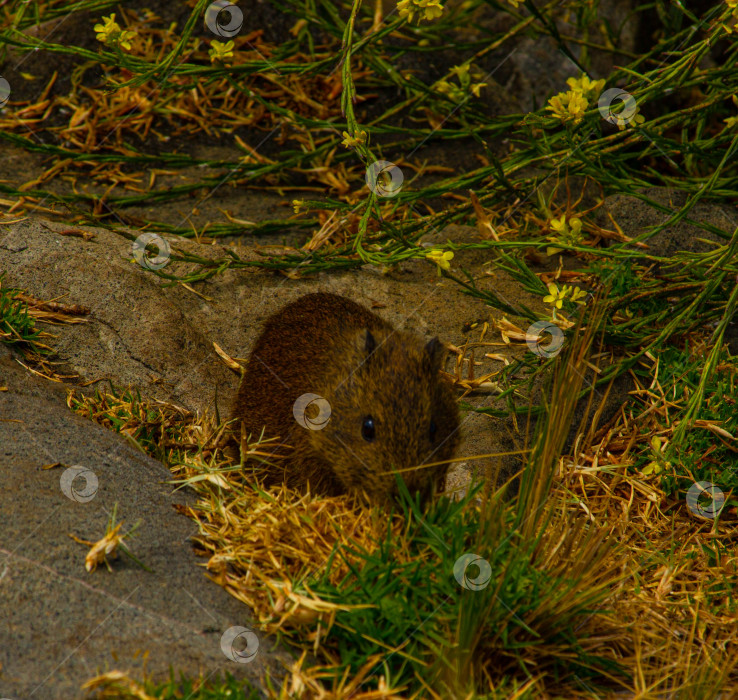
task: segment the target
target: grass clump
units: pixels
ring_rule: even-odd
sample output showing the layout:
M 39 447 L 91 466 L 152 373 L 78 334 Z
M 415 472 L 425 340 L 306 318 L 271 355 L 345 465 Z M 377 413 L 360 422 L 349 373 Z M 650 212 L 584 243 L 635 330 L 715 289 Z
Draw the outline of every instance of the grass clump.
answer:
M 639 403 L 650 416 L 641 418 L 634 410 L 632 420 L 639 425 L 642 437 L 639 441 L 638 456 L 633 466 L 646 474 L 658 475 L 660 487 L 667 496 L 677 494 L 683 498 L 687 489 L 695 482 L 708 481 L 718 486 L 727 496 L 721 517 L 736 518 L 738 502 L 732 494 L 738 490 L 738 447 L 736 443 L 735 383 L 738 366 L 733 356 L 723 347 L 715 371 L 711 373 L 705 385 L 702 400 L 692 420 L 692 426 L 677 443 L 672 441 L 677 427 L 686 420 L 689 400 L 698 389 L 703 374 L 705 347 L 701 342 L 682 348 L 666 348 L 654 356 L 655 364 L 648 368 L 642 367 L 634 372 L 639 381 Z
M 0 339 L 4 344 L 22 346 L 35 353 L 49 352 L 49 348 L 38 343 L 43 333 L 36 328 L 34 319 L 29 313 L 28 304 L 18 297 L 20 290 L 1 286 L 4 274 L 0 275 Z
M 193 421 L 193 413 L 168 402 L 143 400 L 138 389 L 117 387 L 109 381 L 109 390 L 97 387 L 91 395 L 86 395 L 76 390 L 70 389 L 67 396 L 67 404 L 70 409 L 121 435 L 138 449 L 166 463 L 176 461 L 192 443 L 188 440 L 183 440 L 183 430 L 179 427 Z

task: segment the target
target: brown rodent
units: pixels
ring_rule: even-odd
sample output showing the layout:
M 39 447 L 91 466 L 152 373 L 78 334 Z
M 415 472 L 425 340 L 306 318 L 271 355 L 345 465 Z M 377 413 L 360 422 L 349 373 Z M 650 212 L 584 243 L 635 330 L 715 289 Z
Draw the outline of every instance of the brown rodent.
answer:
M 393 470 L 407 470 L 400 472 L 411 494 L 419 490 L 424 498 L 442 489 L 448 465 L 425 467 L 421 465 L 451 459 L 458 443 L 458 411 L 451 386 L 439 373 L 446 350 L 436 337 L 425 343 L 419 336 L 394 329 L 374 313 L 344 297 L 328 293 L 311 293 L 294 301 L 268 319 L 248 361 L 234 406 L 233 415 L 251 435 L 279 436 L 281 442 L 295 448 L 286 458 L 284 476 L 288 484 L 302 486 L 309 482 L 312 491 L 331 495 L 364 490 L 374 502 L 387 502 L 398 490 Z M 298 423 L 293 411 L 297 399 L 306 393 L 326 398 L 331 416 L 321 429 L 311 429 Z

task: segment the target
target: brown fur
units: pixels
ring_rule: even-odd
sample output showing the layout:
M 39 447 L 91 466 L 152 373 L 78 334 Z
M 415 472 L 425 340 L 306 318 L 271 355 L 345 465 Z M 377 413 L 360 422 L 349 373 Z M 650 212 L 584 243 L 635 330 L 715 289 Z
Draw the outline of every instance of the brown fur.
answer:
M 314 293 L 303 296 L 269 318 L 251 354 L 233 407 L 233 416 L 243 421 L 247 432 L 258 437 L 264 427 L 266 437 L 276 436 L 295 449 L 287 458 L 285 476 L 289 484 L 302 485 L 309 481 L 312 490 L 330 494 L 364 490 L 374 501 L 385 502 L 396 492 L 395 476 L 389 470 L 420 467 L 401 473 L 411 493 L 419 489 L 425 497 L 442 486 L 448 466 L 422 468 L 422 464 L 446 460 L 452 457 L 458 442 L 458 410 L 450 385 L 438 374 L 446 351 L 436 338 L 427 343 L 414 334 L 395 330 L 375 314 L 348 299 L 328 293 Z M 312 430 L 299 424 L 292 413 L 295 402 L 304 393 L 318 394 L 330 403 L 330 419 L 321 430 Z M 361 437 L 365 417 L 371 415 L 375 423 L 375 436 L 372 442 Z M 431 441 L 431 418 L 437 428 Z

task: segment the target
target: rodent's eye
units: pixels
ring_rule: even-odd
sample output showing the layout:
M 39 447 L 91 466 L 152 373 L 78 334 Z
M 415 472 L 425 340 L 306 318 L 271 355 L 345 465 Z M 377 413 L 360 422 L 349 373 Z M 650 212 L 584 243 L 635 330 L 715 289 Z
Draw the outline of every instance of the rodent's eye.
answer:
M 434 420 L 432 419 L 431 418 L 429 429 L 429 434 L 431 442 L 434 442 L 437 430 L 437 427 Z
M 368 442 L 372 442 L 375 438 L 375 424 L 372 416 L 367 416 L 363 418 L 362 431 L 362 437 Z

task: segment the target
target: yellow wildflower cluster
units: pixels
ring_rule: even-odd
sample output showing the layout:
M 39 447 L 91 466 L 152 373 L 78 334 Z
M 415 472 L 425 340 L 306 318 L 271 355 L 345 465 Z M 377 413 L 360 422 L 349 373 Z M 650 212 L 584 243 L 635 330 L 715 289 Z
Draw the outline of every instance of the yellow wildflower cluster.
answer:
M 469 74 L 470 65 L 466 63 L 459 66 L 455 66 L 450 69 L 459 80 L 459 86 L 444 80 L 439 81 L 435 86 L 436 90 L 441 93 L 446 95 L 455 102 L 461 102 L 471 92 L 474 96 L 479 97 L 481 88 L 487 85 L 484 83 L 471 83 L 471 78 Z
M 613 115 L 615 119 L 619 130 L 624 130 L 626 126 L 635 124 L 636 125 L 642 124 L 645 120 L 644 116 L 638 113 L 639 109 L 637 106 L 635 109 L 635 113 L 628 119 L 622 117 L 617 115 Z
M 367 142 L 367 132 L 363 130 L 360 130 L 353 135 L 350 135 L 347 131 L 343 131 L 342 134 L 343 136 L 342 145 L 348 148 L 349 147 L 355 148 Z
M 570 78 L 566 81 L 571 90 L 556 95 L 550 99 L 547 108 L 563 121 L 573 120 L 574 124 L 581 122 L 589 104 L 589 100 L 597 96 L 605 85 L 604 79 L 593 81 L 585 74 L 579 78 Z
M 588 99 L 597 96 L 601 92 L 604 87 L 605 83 L 604 79 L 593 81 L 586 75 L 583 74 L 580 78 L 570 78 L 566 80 L 571 90 L 581 93 Z
M 96 39 L 101 42 L 107 45 L 117 45 L 127 50 L 131 50 L 131 45 L 130 40 L 135 37 L 135 32 L 128 30 L 122 30 L 115 20 L 115 12 L 108 17 L 103 17 L 103 24 L 96 24 L 93 29 L 97 34 Z
M 549 225 L 551 229 L 556 234 L 547 237 L 547 240 L 557 243 L 563 243 L 569 245 L 576 245 L 582 243 L 583 239 L 582 232 L 582 223 L 580 219 L 576 217 L 570 217 L 567 222 L 565 214 L 558 218 L 552 218 Z M 549 256 L 561 252 L 561 248 L 550 247 L 546 249 Z
M 586 292 L 579 288 L 575 288 L 565 284 L 560 290 L 555 283 L 549 283 L 547 286 L 549 294 L 542 299 L 546 303 L 552 303 L 556 309 L 561 309 L 564 301 L 571 293 L 570 301 L 579 304 L 584 304 L 585 300 Z
M 664 443 L 662 447 L 662 442 L 660 438 L 654 435 L 651 440 L 651 452 L 654 459 L 641 470 L 641 472 L 644 476 L 657 475 L 666 469 L 671 469 L 671 463 L 665 460 L 664 454 L 665 452 L 666 443 Z
M 234 41 L 228 41 L 224 43 L 214 40 L 211 43 L 211 47 L 208 52 L 212 64 L 217 60 L 222 61 L 233 56 Z
M 454 253 L 450 251 L 445 251 L 434 249 L 427 253 L 425 257 L 438 265 L 438 274 L 441 275 L 441 269 L 446 270 L 450 270 L 450 260 L 454 258 Z
M 421 19 L 432 20 L 441 16 L 443 9 L 439 0 L 400 0 L 397 5 L 398 11 L 401 18 L 407 17 L 409 21 L 412 21 L 415 13 L 419 12 Z

